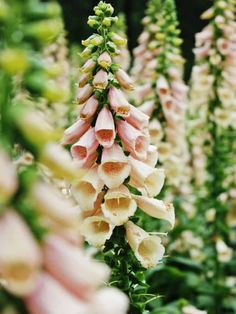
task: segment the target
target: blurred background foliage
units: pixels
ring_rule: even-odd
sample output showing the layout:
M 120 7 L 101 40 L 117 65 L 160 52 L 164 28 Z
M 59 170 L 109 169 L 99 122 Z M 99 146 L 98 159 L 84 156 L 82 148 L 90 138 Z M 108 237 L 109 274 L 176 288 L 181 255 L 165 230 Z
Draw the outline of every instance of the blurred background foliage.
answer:
M 202 29 L 205 22 L 200 20 L 201 13 L 209 7 L 212 1 L 200 0 L 176 0 L 176 3 L 182 36 L 184 40 L 183 47 L 183 54 L 186 60 L 186 78 L 188 80 L 193 61 L 193 56 L 192 51 L 194 44 L 194 34 Z M 68 37 L 71 43 L 80 43 L 81 39 L 85 38 L 92 32 L 87 25 L 87 16 L 93 14 L 92 8 L 97 4 L 98 0 L 58 0 L 62 4 L 66 28 L 68 32 Z M 110 3 L 115 7 L 115 13 L 124 12 L 126 16 L 128 29 L 127 29 L 129 41 L 129 48 L 132 49 L 137 45 L 137 39 L 142 29 L 141 21 L 145 11 L 147 0 L 111 0 Z

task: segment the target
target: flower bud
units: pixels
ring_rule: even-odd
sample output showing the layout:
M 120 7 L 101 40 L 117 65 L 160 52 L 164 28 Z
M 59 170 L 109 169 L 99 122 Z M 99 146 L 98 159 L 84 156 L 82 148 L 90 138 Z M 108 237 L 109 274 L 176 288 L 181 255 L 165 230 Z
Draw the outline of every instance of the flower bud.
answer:
M 108 73 L 102 69 L 98 71 L 94 77 L 93 81 L 93 85 L 95 88 L 103 90 L 106 89 L 106 88 L 108 84 Z
M 83 73 L 87 73 L 92 72 L 96 65 L 96 62 L 92 59 L 88 59 L 84 65 L 82 66 L 81 71 Z
M 98 64 L 102 67 L 106 69 L 110 67 L 109 66 L 112 64 L 112 60 L 108 52 L 103 52 L 99 57 L 97 61 L 98 61 Z
M 124 38 L 113 32 L 111 33 L 109 33 L 109 38 L 118 46 L 123 46 L 127 44 L 127 39 Z
M 88 82 L 84 87 L 80 88 L 79 88 L 77 96 L 77 103 L 80 104 L 81 104 L 87 101 L 92 94 L 93 92 L 93 88 Z
M 132 80 L 129 76 L 124 70 L 120 69 L 119 69 L 115 72 L 115 76 L 117 80 L 122 87 L 127 90 L 129 90 L 129 91 L 134 89 L 134 85 Z

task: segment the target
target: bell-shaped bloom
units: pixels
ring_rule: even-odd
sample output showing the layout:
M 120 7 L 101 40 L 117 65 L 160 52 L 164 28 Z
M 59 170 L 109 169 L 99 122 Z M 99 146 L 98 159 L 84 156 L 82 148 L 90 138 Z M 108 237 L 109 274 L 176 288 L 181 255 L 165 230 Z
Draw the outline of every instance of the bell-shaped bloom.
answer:
M 130 106 L 130 114 L 126 119 L 127 122 L 136 128 L 140 130 L 141 130 L 148 127 L 149 117 L 137 108 L 131 105 Z
M 92 72 L 96 65 L 96 61 L 92 60 L 94 59 L 91 59 L 87 60 L 85 64 L 82 66 L 81 71 L 83 73 L 87 73 Z
M 98 102 L 97 98 L 93 95 L 94 96 L 91 96 L 83 106 L 83 107 L 80 112 L 80 118 L 83 120 L 87 120 L 93 117 L 97 110 L 98 106 Z
M 54 278 L 49 275 L 45 273 L 41 273 L 39 278 L 37 282 L 37 285 L 33 293 L 28 296 L 25 300 L 26 306 L 30 314 L 54 314 L 58 313 L 63 314 L 89 314 L 88 306 L 85 302 L 81 301 L 72 294 L 71 294 L 58 282 Z
M 114 143 L 112 147 L 108 148 L 104 148 L 102 153 L 101 164 L 100 164 L 98 169 L 98 173 L 100 177 L 103 181 L 106 186 L 110 188 L 115 188 L 120 186 L 129 175 L 130 173 L 130 166 L 126 157 L 121 147 L 116 143 Z
M 87 256 L 77 247 L 56 236 L 49 236 L 46 240 L 43 248 L 44 256 L 44 263 L 47 271 L 67 289 L 78 297 L 84 299 L 91 297 L 92 293 L 102 284 L 107 280 L 110 272 L 107 265 L 94 261 L 88 256 Z
M 138 101 L 142 101 L 145 98 L 151 95 L 153 91 L 152 88 L 152 87 L 150 83 L 146 83 L 148 84 L 141 85 L 138 87 L 137 87 L 135 91 L 137 98 Z
M 112 60 L 108 52 L 104 52 L 99 56 L 97 61 L 99 65 L 103 68 L 107 69 L 112 64 Z
M 84 173 L 78 169 L 72 159 L 69 152 L 59 145 L 55 143 L 48 143 L 43 149 L 40 153 L 39 160 L 42 163 L 46 166 L 50 168 L 50 172 L 51 170 L 55 176 L 59 178 L 66 178 L 70 180 L 76 177 L 74 176 L 79 177 Z
M 114 87 L 112 87 L 109 89 L 108 98 L 111 108 L 116 112 L 116 114 L 125 118 L 129 116 L 130 110 L 130 105 L 128 101 L 126 99 L 122 91 Z
M 164 135 L 161 124 L 160 123 L 157 119 L 152 119 L 150 123 L 149 124 L 149 129 L 150 139 L 151 143 L 157 145 L 163 137 Z
M 80 137 L 90 128 L 90 124 L 89 121 L 84 121 L 80 119 L 77 121 L 64 131 L 64 134 L 62 140 L 62 144 L 65 145 L 71 144 L 79 140 Z
M 99 144 L 95 136 L 95 127 L 91 128 L 71 147 L 71 153 L 74 159 L 75 158 L 77 160 L 84 160 L 90 155 L 95 152 Z
M 129 76 L 124 70 L 119 68 L 115 73 L 115 76 L 117 80 L 121 86 L 122 87 L 127 90 L 129 90 L 129 91 L 134 89 L 134 85 L 133 81 Z
M 136 225 L 133 222 L 129 221 L 126 224 L 126 235 L 128 242 L 134 253 L 136 257 L 140 262 L 143 267 L 147 268 L 154 267 L 163 257 L 165 251 L 164 247 L 161 243 L 161 237 L 154 235 L 150 235 L 141 228 Z
M 129 191 L 128 188 L 123 185 L 119 187 L 114 189 L 109 189 L 104 198 L 104 204 L 102 204 L 102 211 L 105 217 L 109 219 L 114 225 L 118 226 L 123 224 L 128 221 L 129 217 L 134 215 L 135 212 L 137 208 L 136 202 L 133 200 Z
M 217 253 L 218 261 L 222 263 L 226 263 L 228 262 L 232 259 L 233 255 L 233 249 L 226 244 L 222 239 L 218 238 L 216 241 L 216 249 Z
M 160 96 L 160 97 L 168 95 L 170 92 L 170 88 L 167 80 L 162 76 L 161 76 L 157 79 L 156 84 L 157 91 Z
M 90 308 L 91 314 L 124 314 L 128 312 L 129 304 L 129 300 L 127 296 L 122 292 L 116 288 L 112 287 L 105 287 L 100 289 L 96 292 L 96 293 L 92 298 L 90 302 Z
M 5 202 L 6 201 L 13 195 L 17 188 L 17 181 L 16 170 L 14 165 L 3 150 L 0 150 L 0 174 L 1 172 L 0 179 L 0 204 Z
M 147 156 L 147 151 L 149 143 L 149 138 L 141 133 L 142 132 L 138 130 L 127 122 L 123 120 L 119 120 L 118 122 L 117 120 L 117 131 L 126 149 L 135 157 L 142 160 L 145 160 Z
M 98 174 L 98 167 L 96 164 L 95 166 L 88 170 L 81 180 L 74 184 L 73 189 L 73 194 L 79 205 L 81 209 L 86 211 L 95 209 L 94 208 L 94 203 L 95 203 L 100 192 L 101 192 L 104 185 L 103 181 L 101 179 Z
M 84 236 L 86 241 L 91 245 L 97 247 L 101 247 L 105 244 L 106 240 L 110 239 L 112 233 L 115 226 L 114 225 L 110 223 L 110 221 L 101 214 L 96 214 L 96 215 L 88 217 L 84 219 L 80 226 L 80 232 L 82 236 Z
M 115 130 L 115 126 L 113 117 L 109 109 L 105 107 L 103 107 L 101 111 L 99 113 L 96 121 L 95 128 L 95 134 L 96 138 L 100 145 L 101 145 L 106 148 L 108 148 L 112 146 L 113 145 L 116 134 Z
M 170 143 L 166 142 L 161 142 L 157 144 L 158 154 L 159 152 L 159 158 L 161 162 L 163 162 L 168 159 L 171 155 L 171 147 Z
M 153 197 L 160 193 L 161 190 L 164 184 L 165 176 L 164 170 L 159 168 L 159 169 L 151 167 L 148 165 L 130 156 L 129 157 L 129 162 L 131 166 L 131 174 L 130 172 L 131 177 L 130 184 L 138 188 L 140 187 L 140 188 L 144 187 L 147 193 L 150 197 Z
M 165 220 L 168 221 L 172 229 L 174 227 L 175 219 L 175 214 L 173 205 L 170 203 L 166 203 L 161 200 L 157 200 L 157 199 L 144 196 L 132 195 L 133 198 L 136 202 L 139 208 L 145 212 L 147 214 L 152 217 Z
M 133 53 L 135 57 L 142 55 L 146 50 L 146 46 L 143 44 L 142 44 L 138 46 L 133 49 Z
M 143 161 L 147 164 L 152 167 L 155 167 L 157 163 L 159 156 L 159 154 L 156 146 L 152 145 L 149 145 L 148 148 L 147 153 L 147 157 L 145 161 Z
M 75 211 L 73 202 L 68 199 L 66 199 L 54 188 L 48 184 L 43 182 L 36 182 L 31 189 L 30 194 L 31 199 L 36 209 L 43 215 L 47 217 L 56 223 L 62 226 L 69 227 L 74 225 L 78 216 L 77 212 Z
M 98 71 L 95 75 L 93 81 L 93 86 L 97 89 L 103 90 L 106 89 L 106 88 L 108 84 L 108 73 L 104 70 L 102 69 Z
M 83 87 L 78 89 L 77 99 L 77 103 L 80 104 L 82 104 L 87 101 L 90 96 L 92 95 L 93 91 L 93 87 L 88 83 Z
M 152 114 L 155 108 L 155 104 L 154 100 L 148 100 L 138 107 L 138 109 L 148 116 L 151 117 Z
M 1 277 L 6 283 L 4 286 L 6 290 L 17 296 L 24 296 L 32 292 L 35 286 L 35 285 L 42 260 L 40 249 L 28 227 L 18 214 L 11 210 L 8 210 L 0 215 L 0 228 L 1 232 L 0 241 L 0 265 Z
M 78 84 L 80 88 L 84 87 L 88 82 L 89 78 L 90 80 L 91 74 L 92 73 L 85 73 L 80 76 Z

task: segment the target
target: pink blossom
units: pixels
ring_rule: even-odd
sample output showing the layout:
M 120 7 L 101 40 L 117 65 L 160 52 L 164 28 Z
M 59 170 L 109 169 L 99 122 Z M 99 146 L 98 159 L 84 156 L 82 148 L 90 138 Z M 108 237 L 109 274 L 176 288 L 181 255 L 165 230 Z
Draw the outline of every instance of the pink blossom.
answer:
M 116 134 L 115 130 L 115 126 L 112 114 L 111 113 L 106 107 L 103 107 L 101 111 L 99 113 L 96 121 L 95 128 L 95 134 L 97 141 L 98 139 L 99 144 L 106 148 L 108 148 L 112 146 L 113 145 Z

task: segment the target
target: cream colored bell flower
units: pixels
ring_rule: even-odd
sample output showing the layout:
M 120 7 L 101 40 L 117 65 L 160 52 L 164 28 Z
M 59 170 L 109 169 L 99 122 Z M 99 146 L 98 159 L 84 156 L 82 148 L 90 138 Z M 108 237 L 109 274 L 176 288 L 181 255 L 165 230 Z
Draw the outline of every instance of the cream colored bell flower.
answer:
M 226 263 L 230 261 L 233 255 L 233 251 L 222 239 L 218 238 L 216 241 L 216 248 L 218 256 L 218 258 L 219 262 Z
M 164 169 L 158 168 L 154 168 L 130 156 L 129 157 L 129 162 L 131 166 L 131 174 L 130 172 L 131 177 L 130 184 L 138 188 L 140 188 L 144 187 L 147 193 L 150 197 L 153 197 L 160 193 L 161 190 L 164 184 L 165 176 Z
M 143 267 L 148 268 L 154 267 L 163 257 L 165 250 L 164 246 L 161 243 L 161 237 L 154 235 L 150 235 L 141 228 L 136 225 L 133 222 L 129 221 L 126 224 L 126 235 L 128 242 L 134 253 L 136 257 L 140 262 Z
M 165 142 L 160 142 L 157 144 L 157 148 L 159 155 L 159 159 L 162 163 L 163 162 L 168 159 L 171 155 L 171 145 L 169 143 Z
M 0 228 L 1 232 L 0 243 L 1 250 L 0 251 L 0 264 L 1 276 L 5 282 L 4 288 L 14 295 L 22 297 L 32 292 L 35 286 L 38 274 L 42 261 L 40 249 L 33 236 L 24 221 L 12 210 L 8 210 L 0 216 Z
M 157 147 L 154 145 L 149 145 L 147 152 L 147 158 L 144 162 L 150 166 L 153 167 L 155 167 L 157 163 L 159 156 L 159 152 L 158 154 Z
M 156 200 L 158 199 L 151 198 L 144 196 L 132 195 L 133 198 L 136 202 L 139 208 L 147 214 L 155 218 L 163 219 L 169 222 L 169 223 L 172 229 L 173 228 L 175 223 L 175 214 L 173 204 L 169 203 L 166 203 L 161 200 Z
M 84 219 L 80 226 L 80 232 L 82 236 L 84 236 L 86 241 L 91 245 L 97 247 L 102 247 L 105 243 L 111 236 L 114 228 L 115 227 L 114 225 L 110 223 L 110 221 L 101 214 L 97 214 L 93 216 L 90 216 Z
M 160 142 L 164 135 L 161 124 L 160 123 L 157 119 L 152 119 L 149 124 L 149 128 L 150 138 L 151 144 L 157 145 Z
M 88 171 L 84 176 L 83 178 L 73 185 L 72 191 L 73 195 L 77 201 L 81 209 L 86 211 L 95 209 L 94 208 L 94 203 L 95 203 L 100 192 L 101 192 L 104 185 L 103 181 L 100 178 L 98 174 L 98 165 L 95 165 L 95 166 L 88 170 Z
M 129 175 L 130 173 L 130 166 L 128 162 L 128 160 L 123 151 L 121 147 L 115 141 L 111 148 L 104 148 L 102 154 L 101 163 L 98 168 L 98 174 L 101 179 L 107 187 L 111 188 L 115 188 L 120 186 Z
M 102 204 L 102 211 L 105 217 L 109 219 L 111 223 L 117 226 L 119 226 L 127 222 L 130 216 L 134 215 L 135 211 L 136 211 L 137 207 L 135 200 L 133 200 L 129 191 L 128 188 L 123 185 L 119 187 L 114 189 L 108 190 L 104 198 L 104 204 Z

